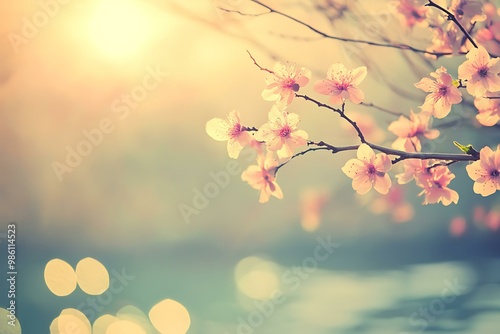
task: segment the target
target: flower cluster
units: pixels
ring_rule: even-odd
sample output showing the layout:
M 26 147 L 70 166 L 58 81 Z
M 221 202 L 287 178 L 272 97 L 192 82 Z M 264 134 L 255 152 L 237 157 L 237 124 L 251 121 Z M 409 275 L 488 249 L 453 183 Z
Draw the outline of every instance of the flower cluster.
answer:
M 403 200 L 401 186 L 414 181 L 424 205 L 440 203 L 445 206 L 458 203 L 460 194 L 449 186 L 456 176 L 451 170 L 455 163 L 468 164 L 464 167 L 474 183 L 472 191 L 483 196 L 490 196 L 500 189 L 500 143 L 495 151 L 486 146 L 478 152 L 469 145 L 455 144 L 464 154 L 443 154 L 425 151 L 423 141 L 436 140 L 441 134 L 439 130 L 431 128 L 434 118 L 441 120 L 453 114 L 455 106 L 465 102 L 477 108 L 476 121 L 483 126 L 496 126 L 500 121 L 500 59 L 497 55 L 500 50 L 500 11 L 493 3 L 474 0 L 396 0 L 393 7 L 401 15 L 408 30 L 431 29 L 433 38 L 427 49 L 418 51 L 434 58 L 441 56 L 460 58 L 461 64 L 443 64 L 415 83 L 414 87 L 426 93 L 419 107 L 419 112 L 394 112 L 364 102 L 365 94 L 361 87 L 368 73 L 367 66 L 347 67 L 339 61 L 331 64 L 324 77 L 312 85 L 312 92 L 327 96 L 329 104 L 321 102 L 303 93 L 312 78 L 312 71 L 295 64 L 277 62 L 272 70 L 261 67 L 250 54 L 256 66 L 268 73 L 261 98 L 274 104 L 259 128 L 243 125 L 238 111 L 233 111 L 224 119 L 215 118 L 207 122 L 206 131 L 215 140 L 226 141 L 229 157 L 236 159 L 245 147 L 257 150 L 257 164 L 249 166 L 240 177 L 253 188 L 260 191 L 260 202 L 267 202 L 271 196 L 282 199 L 283 193 L 276 180 L 278 171 L 292 159 L 317 150 L 327 150 L 335 154 L 345 151 L 356 151 L 356 157 L 348 160 L 340 170 L 351 179 L 353 189 L 361 196 L 372 190 L 388 198 L 377 202 L 387 210 L 404 204 L 405 209 L 394 216 L 396 221 L 406 221 L 414 214 L 411 205 Z M 353 145 L 341 147 L 310 140 L 308 133 L 299 127 L 300 115 L 289 110 L 297 97 L 339 114 L 342 124 L 360 141 Z M 352 105 L 365 105 L 399 116 L 388 125 L 387 130 L 396 137 L 390 147 L 382 146 L 385 135 L 371 114 L 362 114 L 350 110 Z M 450 225 L 453 235 L 461 235 L 465 230 L 465 222 L 460 216 Z M 395 175 L 398 184 L 393 187 L 390 174 L 395 164 L 402 164 L 402 171 Z M 401 44 L 389 46 L 416 51 L 412 48 Z M 316 28 L 303 24 L 318 34 Z M 274 12 L 280 15 L 291 18 L 279 12 Z M 380 42 L 372 45 L 383 46 Z
M 241 123 L 240 114 L 236 111 L 230 112 L 226 119 L 214 118 L 208 121 L 206 125 L 206 131 L 210 137 L 218 141 L 227 141 L 227 150 L 230 158 L 237 159 L 241 151 L 246 147 L 255 148 L 253 143 L 260 143 L 257 148 L 258 152 L 257 164 L 249 167 L 240 177 L 252 187 L 260 191 L 260 202 L 267 202 L 271 196 L 281 199 L 283 195 L 282 190 L 276 182 L 276 172 L 278 168 L 292 158 L 297 149 L 308 144 L 308 133 L 298 127 L 300 118 L 298 114 L 286 111 L 300 89 L 307 85 L 311 77 L 311 71 L 303 67 L 277 62 L 272 70 L 265 70 L 270 74 L 265 78 L 266 86 L 262 93 L 263 100 L 275 102 L 268 114 L 267 122 L 258 128 L 246 127 Z M 349 70 L 343 64 L 337 63 L 330 66 L 326 79 L 317 81 L 314 86 L 314 90 L 320 94 L 328 95 L 333 104 L 344 104 L 348 101 L 358 104 L 364 99 L 364 94 L 358 86 L 366 76 L 368 70 L 364 66 Z M 391 166 L 390 160 L 385 160 L 387 165 Z M 261 148 L 261 144 L 265 147 L 265 151 Z M 377 184 L 376 189 L 382 189 Z

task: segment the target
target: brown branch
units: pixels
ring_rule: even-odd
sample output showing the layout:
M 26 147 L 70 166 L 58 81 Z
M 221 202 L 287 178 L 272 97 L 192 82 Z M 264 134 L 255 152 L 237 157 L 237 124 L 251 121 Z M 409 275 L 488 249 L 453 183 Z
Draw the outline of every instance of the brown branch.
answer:
M 355 121 L 354 121 L 347 116 L 345 114 L 345 103 L 342 104 L 342 108 L 340 109 L 335 108 L 331 106 L 320 102 L 306 95 L 303 95 L 295 93 L 295 96 L 306 100 L 314 103 L 319 107 L 321 107 L 326 108 L 335 112 L 342 118 L 344 119 L 351 124 L 351 125 L 355 130 L 362 143 L 366 143 L 366 140 L 362 132 Z
M 231 13 L 235 13 L 244 16 L 250 16 L 255 17 L 267 14 L 270 12 L 258 13 L 254 14 L 244 13 L 240 11 L 236 10 L 227 9 L 222 7 L 216 7 L 219 9 L 226 12 Z
M 273 71 L 263 67 L 259 65 L 255 59 L 252 55 L 248 50 L 246 50 L 248 54 L 253 61 L 254 63 L 260 70 L 265 71 L 269 73 L 274 74 L 274 72 Z
M 408 152 L 393 149 L 367 142 L 364 142 L 373 149 L 388 155 L 395 155 L 399 157 L 391 161 L 393 165 L 401 161 L 409 159 L 430 160 L 442 160 L 442 161 L 428 168 L 434 168 L 441 165 L 448 166 L 455 163 L 463 161 L 475 161 L 479 160 L 479 157 L 474 155 L 460 154 L 436 153 Z M 354 151 L 358 149 L 360 145 L 340 146 L 335 146 L 322 141 L 317 142 L 311 141 L 307 141 L 307 146 L 313 145 L 319 147 L 313 148 L 309 148 L 294 155 L 288 160 L 275 168 L 275 176 L 279 169 L 286 165 L 292 160 L 298 157 L 313 151 L 324 150 L 330 151 L 333 154 L 345 151 Z
M 448 18 L 448 20 L 453 21 L 475 48 L 478 48 L 478 46 L 475 42 L 472 37 L 469 33 L 462 25 L 455 16 L 455 15 L 445 8 L 437 4 L 432 0 L 428 0 L 428 3 L 424 6 L 433 7 L 434 7 L 442 11 L 447 14 Z
M 307 28 L 317 34 L 325 38 L 344 42 L 348 42 L 368 45 L 382 47 L 413 51 L 417 53 L 422 53 L 432 55 L 439 57 L 447 55 L 452 55 L 452 53 L 433 52 L 416 48 L 406 44 L 393 44 L 379 43 L 371 41 L 340 37 L 327 34 L 300 20 L 296 18 L 282 12 L 274 9 L 258 0 L 249 0 L 269 10 L 269 13 L 274 13 L 289 19 Z
M 241 131 L 245 131 L 254 132 L 258 131 L 258 128 L 254 127 L 250 127 L 242 126 L 241 129 Z
M 373 103 L 362 102 L 359 104 L 367 107 L 371 107 L 380 111 L 396 116 L 405 116 L 405 114 L 396 112 L 390 110 L 373 104 Z

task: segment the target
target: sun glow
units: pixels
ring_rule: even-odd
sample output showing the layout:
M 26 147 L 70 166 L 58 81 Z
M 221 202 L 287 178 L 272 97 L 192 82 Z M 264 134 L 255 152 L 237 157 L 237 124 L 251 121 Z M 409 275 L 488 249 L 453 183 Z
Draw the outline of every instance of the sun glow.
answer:
M 133 56 L 142 50 L 151 39 L 154 32 L 152 20 L 153 13 L 151 9 L 133 0 L 104 0 L 97 5 L 89 23 L 89 36 L 92 42 L 101 53 L 106 56 L 115 59 Z

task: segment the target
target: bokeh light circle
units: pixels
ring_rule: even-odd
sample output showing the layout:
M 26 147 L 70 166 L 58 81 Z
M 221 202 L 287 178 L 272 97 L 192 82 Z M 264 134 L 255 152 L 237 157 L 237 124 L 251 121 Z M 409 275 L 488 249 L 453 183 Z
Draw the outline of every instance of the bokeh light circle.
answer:
M 60 259 L 53 259 L 47 263 L 44 272 L 44 276 L 45 282 L 50 291 L 57 296 L 66 296 L 72 293 L 76 289 L 77 281 L 76 274 L 73 268 L 66 262 Z
M 185 334 L 189 329 L 191 322 L 188 310 L 180 303 L 171 299 L 166 299 L 161 301 L 152 307 L 149 313 L 149 318 L 154 327 L 162 334 Z
M 76 272 L 77 282 L 81 289 L 86 293 L 90 295 L 99 295 L 106 291 L 109 287 L 109 275 L 107 269 L 98 261 L 92 258 L 88 257 L 79 261 L 76 267 Z

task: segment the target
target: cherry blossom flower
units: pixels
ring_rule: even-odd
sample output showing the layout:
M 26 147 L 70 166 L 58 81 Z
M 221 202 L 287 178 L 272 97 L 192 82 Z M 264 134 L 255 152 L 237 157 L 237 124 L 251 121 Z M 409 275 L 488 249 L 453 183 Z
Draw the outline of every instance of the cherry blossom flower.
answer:
M 496 54 L 496 55 L 500 54 L 500 20 L 478 30 L 476 34 L 475 37 L 478 43 L 479 43 L 492 54 Z
M 484 14 L 482 9 L 483 5 L 482 1 L 472 0 L 452 0 L 449 10 L 454 14 L 456 18 L 464 24 L 474 23 L 479 21 L 483 21 L 487 18 Z
M 485 219 L 485 223 L 486 227 L 493 231 L 496 231 L 500 229 L 500 211 L 491 210 L 486 216 Z
M 456 55 L 460 52 L 465 52 L 467 51 L 464 45 L 463 34 L 455 23 L 445 20 L 439 11 L 436 10 L 428 12 L 434 15 L 429 15 L 428 19 L 429 25 L 433 27 L 433 33 L 432 44 L 426 50 L 430 52 L 449 53 Z M 428 57 L 436 59 L 438 58 L 432 55 L 425 55 Z
M 485 227 L 493 231 L 496 231 L 500 229 L 500 211 L 492 209 L 488 212 L 486 212 L 485 208 L 481 206 L 476 206 L 473 211 L 473 219 L 475 223 L 482 227 Z
M 465 167 L 470 178 L 475 182 L 473 188 L 474 192 L 485 197 L 494 193 L 498 190 L 500 190 L 500 144 L 498 144 L 496 152 L 487 146 L 480 150 L 480 159 Z
M 486 126 L 493 126 L 499 122 L 500 118 L 500 94 L 487 94 L 486 97 L 482 97 L 474 99 L 474 104 L 478 110 L 478 115 L 477 113 L 476 118 L 481 125 Z M 487 97 L 498 97 L 493 99 Z
M 459 197 L 457 192 L 447 187 L 451 181 L 455 178 L 455 175 L 449 170 L 447 166 L 438 166 L 428 169 L 428 173 L 421 173 L 416 176 L 416 182 L 418 186 L 425 189 L 419 193 L 419 196 L 425 195 L 423 205 L 441 203 L 446 206 L 450 205 L 452 203 L 458 203 Z
M 486 216 L 486 212 L 484 207 L 480 206 L 475 206 L 473 212 L 473 218 L 474 222 L 478 224 L 483 223 L 484 220 Z
M 237 159 L 242 149 L 250 142 L 251 136 L 240 123 L 240 116 L 238 111 L 234 110 L 229 113 L 226 120 L 218 118 L 213 118 L 206 123 L 206 133 L 212 138 L 218 141 L 228 141 L 227 146 L 229 157 Z
M 429 8 L 425 7 L 423 2 L 418 0 L 398 0 L 393 3 L 397 11 L 404 16 L 406 22 L 406 26 L 411 28 L 417 24 L 425 22 L 426 16 L 428 9 Z
M 421 149 L 420 137 L 424 137 L 431 140 L 437 138 L 440 134 L 439 130 L 433 129 L 429 129 L 431 120 L 429 115 L 422 112 L 415 115 L 412 109 L 410 113 L 410 119 L 404 116 L 400 116 L 399 120 L 393 121 L 387 129 L 399 137 L 393 142 L 392 147 L 396 149 L 410 151 L 420 151 Z
M 417 178 L 417 176 L 421 178 L 426 174 L 430 178 L 431 174 L 428 168 L 434 160 L 409 159 L 403 161 L 404 172 L 396 175 L 396 180 L 397 178 L 399 184 L 406 184 Z
M 301 226 L 305 231 L 312 232 L 318 229 L 320 225 L 322 216 L 323 210 L 328 202 L 330 197 L 328 191 L 321 189 L 308 189 L 303 191 L 301 195 L 300 208 L 301 206 Z
M 467 227 L 466 221 L 464 217 L 459 216 L 454 218 L 453 218 L 450 223 L 450 227 L 449 227 L 451 235 L 455 237 L 459 237 L 463 235 L 466 231 Z
M 297 129 L 297 127 L 299 120 L 299 116 L 294 113 L 289 113 L 274 106 L 269 113 L 269 121 L 265 124 L 261 126 L 255 136 L 257 140 L 265 142 L 268 150 L 273 152 L 276 151 L 278 156 L 280 159 L 289 158 L 293 155 L 294 148 L 306 145 L 307 141 L 308 135 L 305 131 Z
M 257 161 L 258 165 L 251 165 L 241 174 L 241 179 L 249 184 L 253 188 L 260 191 L 260 195 L 259 202 L 262 203 L 268 202 L 271 195 L 279 199 L 283 199 L 283 194 L 280 186 L 276 183 L 275 172 L 278 163 L 269 153 L 266 157 L 262 156 L 258 156 Z
M 331 65 L 327 73 L 327 79 L 322 80 L 315 83 L 314 90 L 320 94 L 331 96 L 330 100 L 332 104 L 341 104 L 348 100 L 349 100 L 356 104 L 361 103 L 364 98 L 364 93 L 357 87 L 367 75 L 367 67 L 362 66 L 352 70 L 348 70 L 342 63 L 336 63 Z
M 485 22 L 485 26 L 483 28 L 479 28 L 476 33 L 475 38 L 478 43 L 485 47 L 488 52 L 496 55 L 500 54 L 500 10 L 498 10 L 493 3 L 484 3 L 483 10 L 487 18 Z
M 399 184 L 405 184 L 415 179 L 417 186 L 425 189 L 418 194 L 421 196 L 425 194 L 425 198 L 423 204 L 433 204 L 441 202 L 446 206 L 452 203 L 457 203 L 459 197 L 457 192 L 447 187 L 455 175 L 449 171 L 448 166 L 437 166 L 429 168 L 437 163 L 433 160 L 408 159 L 404 161 L 404 172 L 396 175 Z
M 378 192 L 382 194 L 387 194 L 391 185 L 391 180 L 387 172 L 391 169 L 392 165 L 390 158 L 384 153 L 375 154 L 372 148 L 366 144 L 362 143 L 357 150 L 357 158 L 348 160 L 342 169 L 342 170 L 348 177 L 352 178 L 352 187 L 360 195 L 365 194 L 373 187 Z
M 298 92 L 300 88 L 308 84 L 311 77 L 311 71 L 303 67 L 298 69 L 295 65 L 286 65 L 279 62 L 274 65 L 273 71 L 274 73 L 269 75 L 265 80 L 267 85 L 266 89 L 262 93 L 262 97 L 267 101 L 276 101 L 278 104 L 286 106 L 290 104 L 293 100 L 296 92 Z
M 413 207 L 409 202 L 405 200 L 403 188 L 399 186 L 393 185 L 385 196 L 380 196 L 374 199 L 370 206 L 370 211 L 375 214 L 381 214 L 386 213 L 390 214 L 393 222 L 400 223 L 406 222 L 412 219 L 414 215 L 414 211 Z
M 429 74 L 436 80 L 432 80 L 428 78 L 423 78 L 414 86 L 430 94 L 426 96 L 425 101 L 421 108 L 423 112 L 429 113 L 440 119 L 446 117 L 451 110 L 452 104 L 456 104 L 462 102 L 462 95 L 458 88 L 453 85 L 453 79 L 451 75 L 447 73 L 446 68 L 442 67 Z
M 500 91 L 500 64 L 499 62 L 500 58 L 495 58 L 491 59 L 488 53 L 484 47 L 480 46 L 478 48 L 474 48 L 469 51 L 466 56 L 468 60 L 467 60 L 458 67 L 459 78 L 463 80 L 467 80 L 467 91 L 472 95 L 476 97 L 481 97 L 487 92 L 496 92 Z

